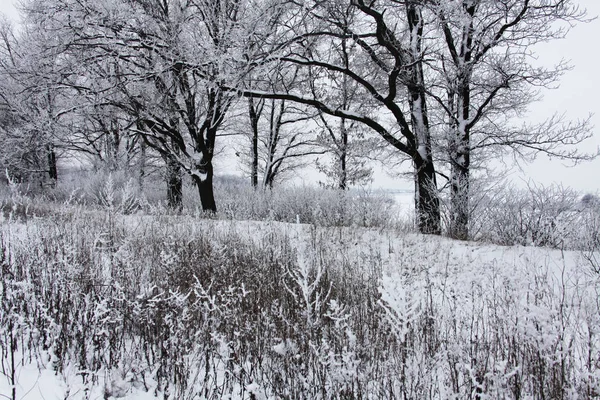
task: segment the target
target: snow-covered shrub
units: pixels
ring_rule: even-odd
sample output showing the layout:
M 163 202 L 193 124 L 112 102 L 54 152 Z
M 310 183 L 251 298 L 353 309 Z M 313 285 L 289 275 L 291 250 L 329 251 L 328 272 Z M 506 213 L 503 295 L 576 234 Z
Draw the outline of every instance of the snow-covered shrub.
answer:
M 509 248 L 457 243 L 438 238 L 351 227 L 326 227 L 268 222 L 236 222 L 176 216 L 111 215 L 98 211 L 57 214 L 53 219 L 35 219 L 25 225 L 3 222 L 0 333 L 4 371 L 10 371 L 9 349 L 15 349 L 17 378 L 25 365 L 38 364 L 40 371 L 50 369 L 75 399 L 123 397 L 140 390 L 164 399 L 233 398 L 303 398 L 320 399 L 359 398 L 479 399 L 486 398 L 594 398 L 600 382 L 600 314 L 597 276 L 590 275 L 578 253 L 528 247 Z M 11 378 L 0 374 L 0 389 Z M 17 385 L 17 397 L 28 389 Z
M 579 225 L 575 239 L 575 244 L 574 248 L 581 250 L 585 258 L 594 272 L 600 275 L 600 203 L 595 196 L 588 199 L 584 196 L 581 203 L 581 207 Z
M 272 190 L 254 189 L 245 184 L 233 185 L 229 184 L 223 185 L 217 183 L 215 191 L 220 213 L 227 218 L 242 220 L 270 220 L 286 222 L 297 222 L 311 224 L 319 226 L 353 226 L 376 227 L 394 227 L 401 222 L 398 217 L 398 210 L 392 198 L 360 189 L 348 191 L 344 191 L 307 186 L 301 187 L 278 187 Z
M 597 326 L 599 319 L 597 298 L 598 281 L 589 282 L 589 275 L 581 267 L 581 260 L 577 252 L 567 254 L 552 250 L 499 248 L 487 256 L 475 256 L 479 251 L 475 246 L 460 252 L 443 246 L 434 252 L 426 247 L 409 258 L 414 261 L 412 272 L 385 277 L 381 285 L 383 305 L 388 313 L 387 323 L 403 336 L 409 347 L 403 352 L 405 359 L 396 369 L 404 372 L 405 381 L 401 386 L 410 388 L 412 397 L 421 397 L 423 393 L 435 394 L 431 398 L 591 398 L 598 373 L 599 340 Z
M 108 211 L 117 212 L 124 214 L 130 214 L 136 211 L 140 208 L 140 202 L 138 193 L 135 182 L 132 178 L 125 180 L 122 176 L 118 183 L 112 172 L 105 176 L 101 174 L 99 178 L 88 187 L 89 192 L 100 206 Z
M 19 220 L 24 221 L 34 217 L 46 216 L 51 215 L 56 212 L 57 206 L 49 202 L 47 197 L 39 189 L 31 190 L 30 184 L 17 182 L 7 175 L 7 186 L 0 185 L 0 218 L 11 220 Z
M 557 248 L 573 248 L 575 236 L 581 222 L 579 194 L 572 190 L 559 186 L 539 187 L 531 186 L 525 190 L 509 186 L 502 186 L 486 194 L 479 200 L 472 212 L 470 231 L 472 236 L 477 239 L 505 245 L 519 244 L 524 245 L 546 246 Z

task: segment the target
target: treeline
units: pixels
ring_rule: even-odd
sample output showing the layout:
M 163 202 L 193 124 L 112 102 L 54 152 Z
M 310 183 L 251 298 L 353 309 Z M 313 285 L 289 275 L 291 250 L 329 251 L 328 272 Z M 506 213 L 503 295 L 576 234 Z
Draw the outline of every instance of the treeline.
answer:
M 540 123 L 520 123 L 527 106 L 538 98 L 540 88 L 551 87 L 569 66 L 563 63 L 545 68 L 534 64 L 534 45 L 563 37 L 574 23 L 585 21 L 586 13 L 570 0 L 445 1 L 439 0 L 373 1 L 353 0 L 53 0 L 22 2 L 18 28 L 5 21 L 0 26 L 0 142 L 3 149 L 0 161 L 10 180 L 37 180 L 51 186 L 58 180 L 57 159 L 74 157 L 110 169 L 128 169 L 137 174 L 141 186 L 151 164 L 164 167 L 170 207 L 181 208 L 183 175 L 189 175 L 197 188 L 203 211 L 217 211 L 213 189 L 214 157 L 223 146 L 233 147 L 253 186 L 270 188 L 290 170 L 301 167 L 318 155 L 317 167 L 327 175 L 330 186 L 343 190 L 370 178 L 369 159 L 377 159 L 397 170 L 406 161 L 413 166 L 416 192 L 416 222 L 421 233 L 440 234 L 445 224 L 451 237 L 468 239 L 473 176 L 492 160 L 508 153 L 528 159 L 539 153 L 576 161 L 593 158 L 576 147 L 592 135 L 588 121 L 566 121 L 559 113 Z M 441 213 L 443 193 L 449 198 L 449 220 L 444 224 Z

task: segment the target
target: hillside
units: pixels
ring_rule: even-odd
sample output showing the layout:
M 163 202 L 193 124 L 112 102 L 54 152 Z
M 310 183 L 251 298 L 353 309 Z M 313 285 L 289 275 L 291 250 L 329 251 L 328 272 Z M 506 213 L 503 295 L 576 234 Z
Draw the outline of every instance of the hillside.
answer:
M 394 231 L 359 228 L 325 228 L 299 224 L 218 221 L 183 217 L 124 216 L 108 213 L 75 213 L 49 219 L 37 219 L 22 223 L 2 223 L 3 262 L 2 294 L 0 394 L 13 399 L 11 380 L 15 379 L 15 399 L 43 399 L 126 398 L 130 399 L 279 398 L 591 398 L 600 393 L 598 276 L 580 253 L 522 246 L 502 247 Z

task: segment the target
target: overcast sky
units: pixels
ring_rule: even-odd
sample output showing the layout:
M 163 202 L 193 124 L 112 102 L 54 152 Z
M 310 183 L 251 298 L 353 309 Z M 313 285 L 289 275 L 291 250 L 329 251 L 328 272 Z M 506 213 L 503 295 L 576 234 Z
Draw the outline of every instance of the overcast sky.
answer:
M 566 39 L 557 41 L 541 46 L 538 50 L 540 63 L 555 64 L 562 59 L 570 60 L 573 70 L 565 74 L 558 89 L 545 91 L 543 100 L 531 106 L 530 117 L 537 122 L 556 113 L 565 113 L 569 119 L 585 118 L 590 114 L 595 114 L 592 118 L 594 129 L 594 138 L 582 148 L 592 151 L 600 146 L 600 73 L 597 68 L 600 63 L 599 43 L 600 39 L 600 19 L 574 27 Z M 541 156 L 532 164 L 523 164 L 523 171 L 515 170 L 510 176 L 518 183 L 522 184 L 529 180 L 546 185 L 555 182 L 582 191 L 600 191 L 600 159 L 573 167 L 566 167 L 560 160 L 550 160 L 545 156 Z M 406 181 L 402 182 L 383 174 L 377 174 L 374 186 L 388 186 L 398 188 L 411 188 L 411 183 Z M 581 7 L 587 9 L 590 17 L 600 16 L 600 0 L 579 0 Z M 14 0 L 0 0 L 0 11 L 15 20 L 18 15 L 14 6 L 18 2 Z

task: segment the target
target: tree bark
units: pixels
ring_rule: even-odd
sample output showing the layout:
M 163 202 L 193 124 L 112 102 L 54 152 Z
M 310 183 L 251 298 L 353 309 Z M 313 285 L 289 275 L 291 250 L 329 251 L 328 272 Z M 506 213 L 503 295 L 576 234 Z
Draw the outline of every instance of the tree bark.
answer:
M 264 176 L 263 185 L 263 189 L 272 189 L 274 184 L 274 180 L 277 173 L 273 173 L 273 168 L 272 164 L 269 164 L 266 169 Z
M 196 173 L 192 175 L 192 177 L 198 189 L 199 194 L 203 211 L 208 212 L 216 212 L 217 210 L 216 204 L 214 196 L 213 179 L 213 167 L 211 162 L 207 162 L 203 167 L 203 174 L 198 174 Z
M 142 193 L 144 188 L 144 182 L 146 174 L 146 160 L 147 156 L 146 153 L 146 144 L 142 139 L 139 144 L 140 148 L 139 158 L 138 163 L 138 185 L 140 193 Z
M 463 61 L 457 63 L 459 68 L 457 94 L 456 120 L 458 124 L 454 123 L 456 134 L 451 156 L 451 198 L 450 237 L 461 240 L 467 240 L 469 235 L 468 227 L 470 218 L 469 211 L 470 161 L 470 129 L 468 125 L 471 119 L 471 90 L 472 68 L 468 67 L 472 62 L 473 30 L 473 18 L 476 8 L 472 5 L 464 5 L 466 14 L 469 18 L 468 29 L 464 29 L 462 40 L 464 47 L 460 55 Z
M 450 237 L 460 240 L 467 240 L 469 236 L 469 227 L 470 212 L 469 208 L 470 166 L 470 133 L 466 123 L 469 117 L 469 102 L 470 90 L 468 84 L 461 89 L 458 97 L 455 91 L 449 90 L 447 107 L 450 114 L 449 129 L 450 133 L 448 151 L 451 171 L 450 184 L 450 209 L 448 233 Z M 457 111 L 457 102 L 459 106 Z
M 249 115 L 252 132 L 252 140 L 251 155 L 252 159 L 251 164 L 251 185 L 256 188 L 258 185 L 258 142 L 258 134 L 259 136 L 258 125 L 260 116 L 254 103 L 254 98 L 248 98 L 249 110 Z
M 47 148 L 48 170 L 50 182 L 50 186 L 54 187 L 57 181 L 58 177 L 58 173 L 56 155 L 53 144 L 48 144 Z
M 339 184 L 338 186 L 340 190 L 346 190 L 348 187 L 347 156 L 348 148 L 348 132 L 346 126 L 346 120 L 342 117 L 340 122 L 341 144 L 341 151 L 339 156 L 340 166 L 340 171 Z
M 183 185 L 181 167 L 177 161 L 172 157 L 167 157 L 167 197 L 169 209 L 170 208 L 174 210 L 181 211 L 182 207 L 182 202 L 183 192 L 182 194 Z
M 469 231 L 468 227 L 469 223 L 469 168 L 453 161 L 451 171 L 451 209 L 449 234 L 451 238 L 462 240 L 467 240 L 469 236 Z
M 470 164 L 470 129 L 466 126 L 470 118 L 470 106 L 471 94 L 469 81 L 470 77 L 465 77 L 460 89 L 458 100 L 458 121 L 460 121 L 457 127 L 455 141 L 450 157 L 451 163 L 451 204 L 450 233 L 451 237 L 461 240 L 467 240 L 469 235 L 468 228 L 470 215 L 469 210 Z M 469 61 L 470 57 L 465 57 Z
M 417 225 L 421 233 L 441 235 L 441 219 L 439 198 L 437 192 L 437 185 L 434 165 L 431 160 L 424 160 L 418 159 L 415 161 L 416 179 L 416 188 L 417 192 L 416 199 L 416 207 Z
M 416 211 L 417 223 L 420 233 L 441 235 L 441 219 L 439 198 L 431 145 L 431 139 L 425 88 L 425 82 L 422 57 L 423 20 L 420 7 L 415 3 L 406 3 L 406 9 L 410 32 L 410 46 L 411 68 L 407 87 L 409 95 L 412 129 L 414 136 L 414 145 L 412 156 L 415 168 L 416 182 Z

